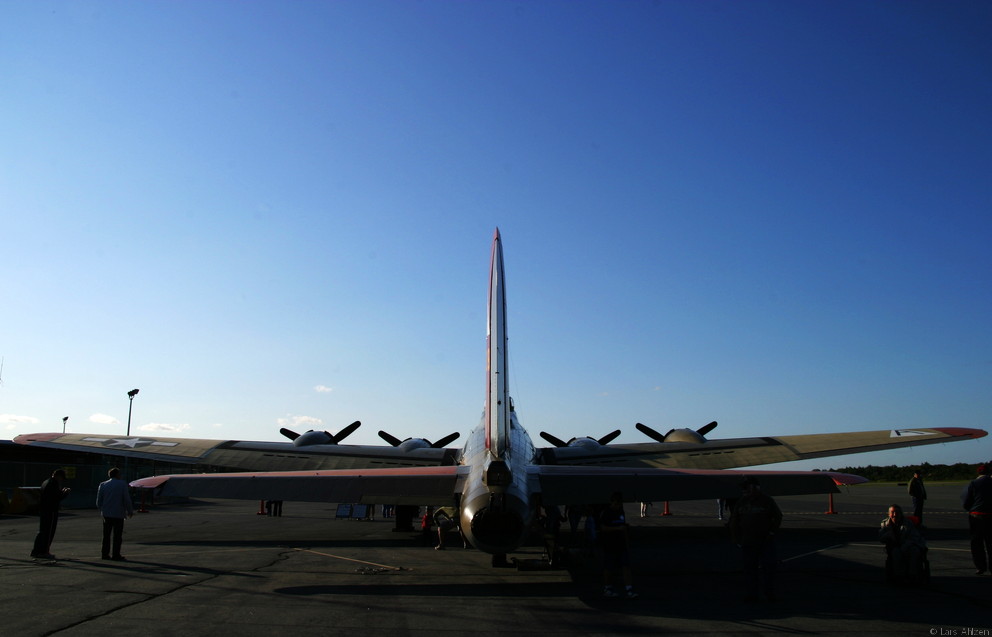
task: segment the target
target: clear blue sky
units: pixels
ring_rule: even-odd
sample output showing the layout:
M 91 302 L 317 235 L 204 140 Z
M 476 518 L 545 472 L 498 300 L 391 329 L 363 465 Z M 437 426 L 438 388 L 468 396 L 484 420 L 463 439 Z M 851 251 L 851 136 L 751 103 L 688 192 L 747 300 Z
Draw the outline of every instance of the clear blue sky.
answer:
M 992 4 L 979 2 L 0 2 L 0 204 L 2 248 L 0 435 L 61 430 L 64 415 L 72 432 L 123 433 L 130 389 L 137 388 L 131 433 L 279 441 L 278 427 L 336 430 L 358 418 L 365 424 L 348 442 L 378 443 L 377 430 L 436 439 L 479 423 L 485 388 L 485 310 L 490 239 L 496 226 L 503 233 L 507 273 L 512 392 L 524 427 L 565 437 L 625 430 L 619 442 L 646 441 L 633 427 L 638 420 L 662 430 L 720 420 L 714 438 L 954 425 L 992 429 Z M 985 440 L 815 462 L 811 466 L 976 461 L 992 456 Z

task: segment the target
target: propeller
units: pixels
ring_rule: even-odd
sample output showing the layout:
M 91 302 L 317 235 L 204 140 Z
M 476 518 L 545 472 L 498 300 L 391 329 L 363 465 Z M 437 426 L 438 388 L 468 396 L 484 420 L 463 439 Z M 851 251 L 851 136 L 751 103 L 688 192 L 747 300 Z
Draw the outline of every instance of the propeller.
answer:
M 446 436 L 431 444 L 431 448 L 442 448 L 460 437 L 460 435 L 458 432 L 454 432 Z
M 331 437 L 331 444 L 338 444 L 358 429 L 362 422 L 359 421 L 355 421 L 342 429 Z
M 567 442 L 564 441 L 546 432 L 540 432 L 540 436 L 555 447 L 566 447 L 578 441 L 593 441 L 604 446 L 616 439 L 622 433 L 619 429 L 605 435 L 598 439 L 590 437 L 577 438 L 573 437 Z
M 343 428 L 336 434 L 331 434 L 326 431 L 319 431 L 309 430 L 303 434 L 299 434 L 287 428 L 281 428 L 280 433 L 289 439 L 292 440 L 295 446 L 305 446 L 317 444 L 330 444 L 334 445 L 338 444 L 355 431 L 361 425 L 361 421 L 356 421 Z
M 657 442 L 705 442 L 705 435 L 717 427 L 718 423 L 715 420 L 694 431 L 687 429 L 670 429 L 666 434 L 662 435 L 656 430 L 648 426 L 641 423 L 636 423 L 635 427 L 640 431 Z
M 377 433 L 382 439 L 394 447 L 398 447 L 403 441 L 382 430 Z
M 460 433 L 454 432 L 440 439 L 433 443 L 426 439 L 420 438 L 408 438 L 401 440 L 385 431 L 381 430 L 377 433 L 382 439 L 394 447 L 398 447 L 405 446 L 410 449 L 417 448 L 442 448 L 460 437 Z
M 717 421 L 713 421 L 705 425 L 696 431 L 701 435 L 704 436 L 717 427 L 718 424 Z

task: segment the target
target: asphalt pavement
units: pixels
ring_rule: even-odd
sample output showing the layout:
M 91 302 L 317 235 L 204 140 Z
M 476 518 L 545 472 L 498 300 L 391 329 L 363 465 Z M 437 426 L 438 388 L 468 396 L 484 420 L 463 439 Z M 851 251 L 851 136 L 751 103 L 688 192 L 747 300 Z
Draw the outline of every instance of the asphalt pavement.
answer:
M 738 550 L 730 543 L 714 502 L 673 502 L 667 517 L 662 503 L 655 503 L 648 518 L 639 518 L 636 503 L 627 505 L 637 599 L 610 599 L 602 597 L 602 576 L 597 560 L 582 549 L 579 535 L 566 568 L 548 568 L 537 541 L 513 554 L 517 568 L 492 568 L 489 555 L 453 543 L 442 552 L 425 545 L 419 532 L 395 532 L 392 520 L 335 519 L 336 505 L 285 502 L 283 517 L 258 516 L 258 503 L 216 500 L 156 505 L 125 523 L 124 562 L 100 560 L 101 521 L 96 509 L 64 511 L 52 546 L 55 562 L 29 558 L 38 518 L 0 515 L 0 633 L 20 637 L 102 635 L 139 632 L 144 635 L 325 635 L 342 633 L 408 635 L 552 635 L 644 633 L 974 636 L 992 634 L 992 576 L 976 577 L 969 553 L 966 520 L 958 499 L 962 484 L 932 484 L 924 520 L 933 576 L 928 587 L 893 587 L 884 582 L 884 553 L 876 532 L 890 501 L 909 506 L 905 485 L 862 485 L 834 497 L 835 514 L 827 514 L 827 496 L 779 498 L 785 517 L 778 539 L 779 566 L 777 602 L 745 603 Z M 570 543 L 567 523 L 561 541 Z

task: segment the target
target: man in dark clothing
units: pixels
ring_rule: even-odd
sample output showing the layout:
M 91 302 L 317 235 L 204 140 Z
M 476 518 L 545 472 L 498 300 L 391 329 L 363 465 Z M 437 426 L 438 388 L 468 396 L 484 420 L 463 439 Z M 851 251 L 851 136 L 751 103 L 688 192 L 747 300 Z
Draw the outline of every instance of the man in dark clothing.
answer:
M 632 584 L 627 532 L 622 494 L 618 492 L 611 495 L 609 506 L 600 513 L 599 522 L 599 541 L 601 546 L 604 566 L 604 597 L 620 597 L 635 598 L 639 595 L 633 591 Z M 616 573 L 621 573 L 624 589 L 622 593 L 615 590 L 612 584 Z
M 924 566 L 927 547 L 926 541 L 920 532 L 917 524 L 904 515 L 901 507 L 897 503 L 889 506 L 887 518 L 883 520 L 880 526 L 879 539 L 886 547 L 886 579 L 891 583 L 902 581 L 923 583 L 926 570 Z
M 927 498 L 926 490 L 922 478 L 922 472 L 916 469 L 908 487 L 908 492 L 911 497 L 913 506 L 913 514 L 916 518 L 916 524 L 922 526 L 923 522 L 923 509 L 924 503 Z
M 963 495 L 964 508 L 969 512 L 969 526 L 971 541 L 971 551 L 977 575 L 983 575 L 992 565 L 992 478 L 989 473 L 992 468 L 992 462 L 983 464 L 978 467 L 979 476 L 968 485 Z
M 51 477 L 43 482 L 41 486 L 40 515 L 39 531 L 36 537 L 31 556 L 35 558 L 56 559 L 50 552 L 50 547 L 53 540 L 57 525 L 59 513 L 60 503 L 71 491 L 68 487 L 62 487 L 62 483 L 67 478 L 64 469 L 56 469 Z
M 782 513 L 772 498 L 762 493 L 757 477 L 749 476 L 742 485 L 743 495 L 736 503 L 731 513 L 730 528 L 733 540 L 742 550 L 742 557 L 747 589 L 745 600 L 749 602 L 757 601 L 759 590 L 763 590 L 768 601 L 774 601 L 774 576 L 777 564 L 777 554 L 775 549 L 774 534 L 781 525 Z

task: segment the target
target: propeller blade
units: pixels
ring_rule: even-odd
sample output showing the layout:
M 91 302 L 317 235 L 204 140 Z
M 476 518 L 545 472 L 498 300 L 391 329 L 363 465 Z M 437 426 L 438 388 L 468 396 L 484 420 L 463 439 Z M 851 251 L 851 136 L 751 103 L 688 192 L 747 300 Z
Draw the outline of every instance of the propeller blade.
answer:
M 567 446 L 567 443 L 556 437 L 548 433 L 542 431 L 540 434 L 541 437 L 554 446 L 559 448 Z
M 433 448 L 442 448 L 459 437 L 461 433 L 455 432 L 440 439 L 436 442 L 430 445 Z
M 286 428 L 280 428 L 280 433 L 289 439 L 294 440 L 298 438 L 300 434 Z
M 357 429 L 361 425 L 361 421 L 356 421 L 342 429 L 336 434 L 331 436 L 330 440 L 331 444 L 338 444 Z
M 650 427 L 641 423 L 636 423 L 635 428 L 640 431 L 649 437 L 658 442 L 665 442 L 665 436 L 661 434 L 657 431 Z
M 398 447 L 402 442 L 402 441 L 388 433 L 384 431 L 380 430 L 378 434 L 382 439 L 394 447 Z
M 599 444 L 606 445 L 615 439 L 621 434 L 621 430 L 618 429 L 598 439 Z
M 717 421 L 713 421 L 704 426 L 697 430 L 700 435 L 704 436 L 711 431 L 716 428 L 718 424 Z

